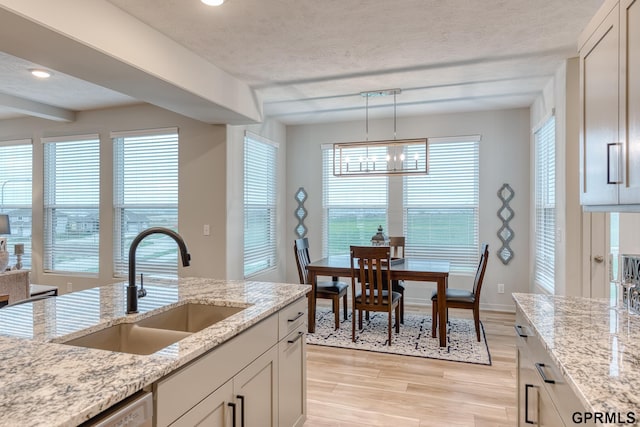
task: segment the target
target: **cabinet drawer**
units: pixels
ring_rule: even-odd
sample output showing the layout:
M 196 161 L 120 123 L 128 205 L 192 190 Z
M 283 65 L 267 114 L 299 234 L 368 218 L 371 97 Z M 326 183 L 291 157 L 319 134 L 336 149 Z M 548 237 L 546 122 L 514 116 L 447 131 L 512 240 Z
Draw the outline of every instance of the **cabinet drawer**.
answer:
M 308 305 L 306 296 L 297 300 L 288 306 L 282 309 L 279 313 L 279 331 L 278 340 L 282 339 L 301 326 L 306 324 L 307 318 L 306 314 Z

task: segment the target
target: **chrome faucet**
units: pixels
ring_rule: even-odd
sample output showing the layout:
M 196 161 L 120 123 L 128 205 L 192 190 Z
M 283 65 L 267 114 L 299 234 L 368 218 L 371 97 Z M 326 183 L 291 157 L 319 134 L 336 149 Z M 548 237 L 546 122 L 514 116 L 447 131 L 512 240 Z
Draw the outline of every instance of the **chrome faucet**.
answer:
M 163 234 L 172 238 L 178 245 L 183 266 L 189 266 L 191 258 L 183 239 L 179 234 L 172 230 L 161 227 L 154 227 L 144 230 L 135 237 L 131 244 L 129 252 L 129 283 L 127 287 L 127 314 L 138 312 L 138 298 L 147 294 L 143 287 L 139 292 L 136 285 L 135 259 L 137 247 L 144 238 L 152 234 Z

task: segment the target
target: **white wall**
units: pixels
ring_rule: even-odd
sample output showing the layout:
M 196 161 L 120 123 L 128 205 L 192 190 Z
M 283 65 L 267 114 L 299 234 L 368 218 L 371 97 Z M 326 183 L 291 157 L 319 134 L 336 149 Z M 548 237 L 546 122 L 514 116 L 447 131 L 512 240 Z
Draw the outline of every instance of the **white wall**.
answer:
M 481 299 L 483 308 L 492 309 L 513 310 L 511 292 L 528 292 L 529 232 L 529 142 L 530 114 L 528 109 L 516 109 L 402 118 L 397 119 L 397 138 L 437 137 L 478 134 L 482 135 L 480 146 L 480 242 L 489 242 L 491 255 L 488 265 Z M 364 122 L 358 121 L 310 125 L 291 126 L 287 127 L 287 189 L 286 193 L 287 215 L 286 238 L 289 243 L 295 239 L 294 228 L 297 222 L 293 215 L 296 205 L 294 194 L 299 187 L 304 187 L 310 196 L 305 203 L 308 213 L 305 223 L 309 229 L 310 249 L 313 258 L 321 258 L 322 243 L 322 195 L 321 144 L 337 142 L 364 140 Z M 509 183 L 516 193 L 511 205 L 516 214 L 510 225 L 516 234 L 511 246 L 516 255 L 506 267 L 495 254 L 501 246 L 496 234 L 502 223 L 496 213 L 501 205 L 496 193 L 504 183 Z M 434 284 L 410 283 L 406 293 L 408 303 L 427 304 Z M 388 139 L 393 136 L 393 119 L 369 121 L 369 140 Z M 292 249 L 288 248 L 287 280 L 293 282 L 298 280 Z M 471 276 L 451 276 L 450 286 L 471 288 L 472 283 Z M 390 223 L 389 233 L 402 233 L 402 223 Z M 497 283 L 505 283 L 505 294 L 497 294 Z
M 74 123 L 61 123 L 32 118 L 8 120 L 2 120 L 0 130 L 0 140 L 33 138 L 33 172 L 34 176 L 33 197 L 33 265 L 31 275 L 31 282 L 60 286 L 61 294 L 67 291 L 67 284 L 71 283 L 72 291 L 121 280 L 113 278 L 112 257 L 113 187 L 111 131 L 175 127 L 179 128 L 179 232 L 184 237 L 192 257 L 191 267 L 180 269 L 180 276 L 216 277 L 224 278 L 226 265 L 226 214 L 224 204 L 220 202 L 226 200 L 226 126 L 209 125 L 150 105 L 139 105 L 78 113 Z M 47 274 L 42 272 L 43 222 L 43 151 L 40 137 L 72 135 L 88 133 L 99 133 L 101 141 L 100 271 L 98 277 L 90 277 Z M 211 224 L 211 236 L 202 236 L 203 224 Z
M 556 124 L 556 232 L 557 240 L 555 250 L 555 295 L 582 295 L 582 230 L 583 214 L 579 199 L 579 58 L 571 58 L 560 66 L 541 94 L 535 101 L 530 110 L 531 114 L 531 216 L 530 234 L 531 238 L 530 287 L 532 292 L 543 292 L 534 284 L 535 252 L 535 213 L 534 194 L 535 176 L 534 171 L 535 163 L 534 138 L 533 134 L 555 110 Z
M 243 196 L 243 169 L 244 139 L 245 131 L 249 131 L 279 144 L 278 157 L 278 213 L 277 226 L 279 231 L 278 236 L 278 257 L 277 268 L 252 276 L 250 280 L 258 280 L 280 282 L 285 282 L 287 257 L 289 254 L 287 242 L 284 238 L 287 225 L 286 218 L 288 214 L 285 199 L 286 195 L 286 158 L 287 154 L 286 127 L 282 124 L 274 120 L 268 120 L 263 123 L 249 126 L 227 126 L 227 197 L 226 201 L 227 217 L 227 279 L 243 279 L 243 237 L 244 233 Z

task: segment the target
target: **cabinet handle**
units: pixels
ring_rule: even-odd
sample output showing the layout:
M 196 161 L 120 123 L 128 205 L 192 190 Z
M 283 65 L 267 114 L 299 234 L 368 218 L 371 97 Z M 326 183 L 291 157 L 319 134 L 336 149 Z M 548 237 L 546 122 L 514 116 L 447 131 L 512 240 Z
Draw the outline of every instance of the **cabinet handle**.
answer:
M 525 384 L 525 406 L 524 410 L 525 414 L 525 423 L 530 424 L 534 424 L 535 422 L 531 420 L 530 421 L 528 417 L 529 411 L 528 405 L 529 397 L 529 388 L 533 388 L 534 386 L 530 384 Z
M 620 178 L 620 162 L 620 152 L 622 144 L 618 142 L 612 143 L 607 143 L 607 184 L 621 184 L 622 182 Z M 612 165 L 615 165 L 615 177 L 613 180 L 611 175 Z M 615 163 L 612 163 L 612 148 L 615 148 L 614 152 L 615 154 Z
M 234 403 L 228 403 L 228 406 L 232 408 L 232 426 L 235 427 L 236 427 L 236 404 Z
M 298 312 L 298 314 L 292 319 L 288 319 L 288 322 L 294 322 L 298 319 L 304 315 L 304 312 Z
M 535 363 L 535 366 L 538 372 L 545 383 L 551 384 L 555 384 L 555 380 L 551 379 L 548 379 L 545 374 L 543 369 L 546 365 L 543 363 Z
M 242 395 L 237 395 L 237 398 L 240 400 L 241 404 L 241 410 L 240 414 L 241 423 L 241 427 L 244 427 L 245 425 L 245 397 Z
M 295 343 L 297 341 L 303 337 L 305 333 L 301 331 L 300 331 L 296 337 L 291 340 L 288 340 L 288 343 L 291 344 Z
M 518 336 L 525 338 L 529 336 L 524 332 L 524 331 L 523 327 L 520 325 L 515 325 L 514 327 Z

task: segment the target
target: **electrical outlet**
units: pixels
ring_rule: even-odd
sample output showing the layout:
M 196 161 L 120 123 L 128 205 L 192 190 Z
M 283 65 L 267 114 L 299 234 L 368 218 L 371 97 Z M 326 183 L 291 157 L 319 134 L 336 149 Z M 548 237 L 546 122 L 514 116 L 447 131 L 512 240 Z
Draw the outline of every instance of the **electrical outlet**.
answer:
M 503 283 L 499 283 L 498 285 L 497 283 L 498 292 L 499 294 L 503 294 L 505 290 L 504 289 L 504 285 Z
M 203 235 L 205 236 L 209 236 L 210 234 L 210 226 L 209 224 L 205 224 L 203 227 Z
M 66 285 L 66 291 L 68 292 L 72 292 L 73 290 L 72 286 L 72 282 L 67 282 Z

